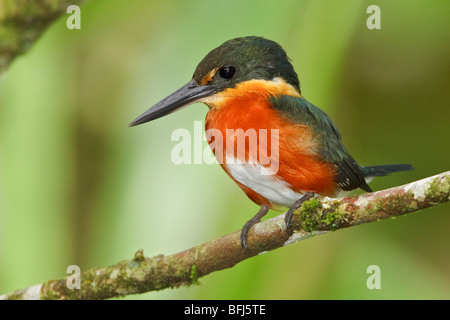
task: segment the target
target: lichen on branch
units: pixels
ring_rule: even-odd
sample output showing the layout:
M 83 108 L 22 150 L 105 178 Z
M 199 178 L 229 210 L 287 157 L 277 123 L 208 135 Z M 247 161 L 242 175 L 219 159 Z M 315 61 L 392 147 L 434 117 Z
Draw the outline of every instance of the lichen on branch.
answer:
M 194 284 L 198 283 L 199 278 L 212 272 L 232 267 L 239 262 L 261 253 L 331 231 L 398 216 L 448 202 L 450 198 L 450 171 L 404 185 L 372 193 L 338 199 L 323 197 L 314 198 L 306 202 L 294 213 L 291 226 L 294 233 L 287 234 L 283 214 L 254 225 L 248 235 L 249 251 L 241 247 L 240 240 L 240 230 L 181 252 L 167 256 L 146 257 L 140 249 L 133 258 L 105 268 L 87 270 L 81 274 L 81 289 L 71 289 L 67 288 L 67 278 L 45 282 L 46 283 L 0 296 L 0 299 L 103 299 Z
M 85 0 L 41 0 L 37 1 L 21 0 L 0 0 L 0 73 L 6 70 L 14 58 L 28 51 L 34 43 L 44 32 L 49 25 L 59 17 L 66 12 L 68 6 L 73 5 L 81 5 Z

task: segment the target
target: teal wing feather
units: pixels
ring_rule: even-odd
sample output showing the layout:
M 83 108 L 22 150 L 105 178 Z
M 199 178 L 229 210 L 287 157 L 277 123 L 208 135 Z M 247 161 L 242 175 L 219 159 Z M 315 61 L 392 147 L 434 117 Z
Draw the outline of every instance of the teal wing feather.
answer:
M 335 182 L 344 190 L 352 190 L 357 188 L 361 188 L 366 191 L 371 191 L 364 178 L 361 168 L 346 149 L 341 140 L 341 136 L 335 125 L 326 113 L 303 98 L 284 95 L 277 97 L 271 97 L 270 101 L 274 109 L 278 110 L 281 117 L 288 121 L 299 124 L 303 124 L 313 128 L 320 147 L 320 155 L 323 161 L 332 164 L 336 169 Z

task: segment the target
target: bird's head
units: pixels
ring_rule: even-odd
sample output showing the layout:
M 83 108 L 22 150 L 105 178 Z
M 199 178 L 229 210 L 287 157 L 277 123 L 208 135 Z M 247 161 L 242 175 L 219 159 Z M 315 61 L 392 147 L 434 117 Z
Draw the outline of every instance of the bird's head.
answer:
M 283 90 L 300 93 L 298 77 L 283 48 L 275 42 L 261 37 L 250 36 L 232 39 L 224 43 L 207 54 L 197 67 L 191 81 L 149 109 L 130 124 L 132 127 L 167 115 L 195 102 L 203 102 L 210 106 L 214 106 L 214 101 L 218 98 L 222 99 L 225 92 L 229 92 L 243 84 L 251 82 L 264 85 L 271 84 L 263 88 L 284 86 Z

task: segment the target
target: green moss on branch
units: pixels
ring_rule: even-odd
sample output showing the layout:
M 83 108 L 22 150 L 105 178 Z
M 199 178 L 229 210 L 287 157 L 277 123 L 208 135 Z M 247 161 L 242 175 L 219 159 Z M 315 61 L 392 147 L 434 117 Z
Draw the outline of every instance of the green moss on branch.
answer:
M 0 73 L 6 70 L 14 58 L 28 51 L 33 44 L 44 32 L 48 26 L 63 14 L 65 14 L 68 6 L 73 5 L 81 5 L 85 0 L 42 0 L 38 1 L 20 0 L 0 0 Z
M 0 299 L 102 299 L 159 290 L 198 283 L 199 278 L 212 272 L 232 267 L 239 262 L 256 255 L 322 233 L 321 231 L 334 230 L 394 217 L 450 201 L 450 171 L 402 186 L 367 194 L 339 199 L 315 198 L 305 202 L 294 214 L 292 219 L 293 235 L 287 233 L 284 222 L 284 214 L 257 224 L 248 232 L 250 250 L 243 249 L 240 244 L 240 230 L 184 251 L 168 256 L 159 255 L 151 258 L 145 257 L 141 249 L 136 253 L 133 259 L 122 261 L 115 265 L 104 268 L 87 270 L 81 274 L 81 289 L 68 289 L 67 279 L 53 280 L 43 284 L 1 296 Z

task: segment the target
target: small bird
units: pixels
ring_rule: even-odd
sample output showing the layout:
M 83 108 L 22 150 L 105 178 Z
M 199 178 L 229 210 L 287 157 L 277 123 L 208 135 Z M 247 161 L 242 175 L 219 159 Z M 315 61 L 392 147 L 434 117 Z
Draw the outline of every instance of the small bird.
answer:
M 335 197 L 342 192 L 359 188 L 367 192 L 372 191 L 367 182 L 372 177 L 386 175 L 393 172 L 414 169 L 410 164 L 379 165 L 375 166 L 359 166 L 343 145 L 340 134 L 336 126 L 326 113 L 302 97 L 299 79 L 284 49 L 275 42 L 261 37 L 249 36 L 229 40 L 207 54 L 197 67 L 191 81 L 146 111 L 129 125 L 134 126 L 162 117 L 193 103 L 202 102 L 209 107 L 205 123 L 205 130 L 209 145 L 223 169 L 254 202 L 261 206 L 259 212 L 244 225 L 241 232 L 241 246 L 248 250 L 247 235 L 251 227 L 259 221 L 271 209 L 290 208 L 284 217 L 288 233 L 293 213 L 305 201 L 317 195 Z M 239 153 L 239 147 L 234 144 L 239 138 L 236 132 L 244 132 L 245 136 L 240 142 L 250 140 Z M 252 134 L 257 136 L 252 148 L 250 141 Z M 218 133 L 224 137 L 221 142 Z

